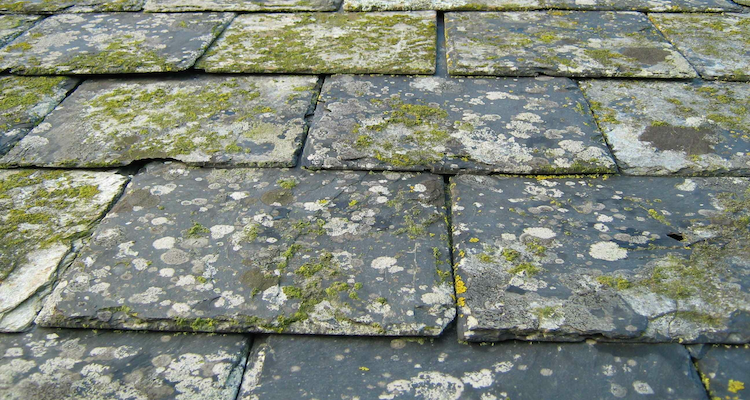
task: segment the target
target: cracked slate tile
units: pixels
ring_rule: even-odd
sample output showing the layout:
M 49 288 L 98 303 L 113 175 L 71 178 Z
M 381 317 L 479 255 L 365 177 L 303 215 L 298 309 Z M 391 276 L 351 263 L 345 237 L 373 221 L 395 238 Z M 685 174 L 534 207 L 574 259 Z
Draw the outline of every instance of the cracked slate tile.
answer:
M 25 31 L 34 25 L 34 23 L 40 19 L 40 16 L 24 15 L 0 15 L 0 47 L 5 45 Z
M 198 165 L 266 166 L 294 166 L 306 129 L 304 117 L 316 92 L 317 77 L 291 76 L 232 76 L 196 75 L 177 78 L 161 78 L 88 80 L 0 160 L 0 164 L 75 167 L 96 167 L 126 165 L 136 160 L 170 158 Z
M 680 174 L 697 175 L 750 174 L 750 84 L 742 83 L 626 81 L 622 80 L 589 80 L 581 82 L 581 87 L 591 106 L 623 173 L 634 175 L 665 175 Z
M 52 281 L 56 278 L 58 267 L 70 262 L 68 258 L 71 248 L 81 247 L 80 239 L 86 237 L 96 221 L 100 218 L 125 184 L 126 178 L 117 174 L 105 172 L 80 172 L 45 170 L 0 170 L 0 236 L 4 237 L 0 243 L 0 331 L 17 331 L 25 329 L 33 320 L 41 307 L 41 298 L 49 292 Z
M 648 16 L 654 23 L 698 71 L 704 79 L 712 79 L 750 81 L 750 15 L 740 14 L 706 15 L 698 14 L 652 14 Z
M 552 399 L 638 398 L 648 394 L 661 399 L 706 399 L 706 395 L 685 348 L 676 344 L 643 345 L 639 344 L 569 343 L 538 343 L 532 344 L 509 341 L 488 346 L 456 343 L 454 330 L 437 339 L 389 338 L 359 338 L 268 336 L 255 341 L 245 373 L 239 400 L 304 398 L 331 399 Z
M 143 9 L 147 12 L 169 12 L 173 11 L 177 12 L 192 11 L 336 11 L 340 4 L 341 0 L 253 0 L 249 1 L 245 0 L 191 0 L 187 1 L 175 0 L 147 0 Z
M 374 169 L 453 172 L 560 173 L 615 172 L 616 167 L 597 128 L 587 104 L 576 84 L 567 78 L 475 79 L 446 79 L 434 77 L 335 76 L 326 79 L 302 159 L 304 166 L 312 168 L 341 169 Z
M 454 75 L 480 75 L 531 76 L 541 74 L 557 76 L 590 77 L 684 78 L 697 76 L 688 62 L 654 27 L 645 15 L 632 12 L 574 12 L 553 11 L 549 12 L 528 12 L 446 13 L 446 38 L 449 74 Z
M 746 344 L 741 346 L 723 345 L 700 345 L 690 346 L 694 359 L 694 363 L 708 392 L 711 399 L 740 399 L 747 398 L 749 388 L 745 388 L 745 384 L 750 384 L 750 345 Z
M 35 126 L 57 105 L 64 99 L 67 94 L 78 83 L 77 79 L 61 77 L 31 77 L 1 76 L 0 81 L 0 156 L 5 155 L 15 143 L 24 136 Z
M 195 67 L 210 72 L 295 73 L 376 73 L 399 74 L 434 74 L 436 55 L 436 13 L 431 11 L 404 13 L 393 12 L 383 13 L 338 13 L 248 14 L 238 16 L 221 36 L 197 63 Z
M 667 341 L 743 343 L 750 339 L 747 323 L 750 312 L 750 230 L 750 192 L 747 178 L 698 178 L 630 177 L 547 179 L 531 179 L 458 176 L 452 183 L 454 239 L 457 266 L 456 288 L 461 338 L 473 341 L 488 341 L 508 339 L 575 341 L 588 337 L 617 341 L 663 342 Z
M 32 75 L 55 74 L 87 74 L 138 73 L 180 71 L 190 68 L 231 19 L 233 15 L 229 13 L 185 13 L 165 14 L 112 13 L 108 14 L 64 14 L 51 16 L 37 24 L 0 51 L 0 66 L 15 73 Z
M 144 0 L 0 0 L 0 11 L 4 12 L 27 13 L 62 13 L 109 12 L 134 11 L 141 11 Z
M 251 340 L 238 335 L 170 334 L 123 332 L 100 332 L 88 330 L 68 330 L 36 329 L 28 334 L 0 335 L 0 397 L 7 400 L 108 399 L 217 399 L 234 400 L 239 388 Z
M 665 11 L 682 12 L 713 12 L 740 11 L 741 7 L 727 0 L 662 0 L 658 1 L 644 0 L 344 0 L 344 9 L 348 11 L 397 10 L 431 10 L 454 11 L 520 11 L 553 9 L 570 10 L 640 11 L 648 11 L 661 12 Z
M 89 245 L 67 271 L 37 320 L 46 326 L 233 332 L 273 332 L 359 335 L 438 335 L 455 316 L 448 247 L 443 182 L 439 176 L 423 174 L 370 174 L 363 172 L 315 172 L 273 169 L 191 169 L 179 163 L 150 164 L 147 172 L 136 176 L 123 197 L 101 223 Z

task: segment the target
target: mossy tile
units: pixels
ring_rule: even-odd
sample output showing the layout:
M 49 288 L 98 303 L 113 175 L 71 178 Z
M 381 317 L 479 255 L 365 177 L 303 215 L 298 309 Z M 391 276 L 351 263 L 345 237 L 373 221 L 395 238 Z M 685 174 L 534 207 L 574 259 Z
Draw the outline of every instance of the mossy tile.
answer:
M 742 8 L 727 0 L 662 0 L 658 1 L 640 0 L 344 0 L 344 9 L 348 11 L 399 10 L 432 10 L 455 11 L 519 11 L 557 9 L 562 10 L 595 10 L 618 11 L 670 11 L 693 12 L 714 12 L 737 11 Z
M 198 165 L 293 166 L 306 129 L 304 117 L 311 105 L 317 82 L 317 77 L 283 76 L 276 77 L 198 75 L 176 78 L 160 78 L 88 80 L 8 153 L 0 162 L 1 164 L 76 167 L 94 167 L 124 165 L 143 159 L 175 159 Z
M 750 390 L 750 345 L 745 344 L 740 346 L 724 345 L 702 345 L 690 346 L 696 368 L 711 399 L 746 399 Z
M 412 171 L 432 170 L 441 172 L 570 173 L 615 172 L 615 165 L 597 128 L 587 104 L 576 84 L 567 78 L 473 79 L 447 79 L 435 77 L 333 76 L 324 82 L 320 99 L 322 106 L 317 108 L 303 157 L 303 166 L 320 169 L 401 170 Z
M 250 11 L 254 12 L 259 11 L 337 11 L 341 0 L 253 0 L 249 1 L 245 0 L 191 0 L 187 1 L 177 0 L 147 0 L 143 9 L 147 12 L 165 12 L 204 11 Z
M 750 182 L 745 178 L 694 178 L 613 176 L 522 179 L 463 175 L 452 179 L 454 256 L 460 337 L 471 341 L 493 341 L 511 339 L 555 341 L 575 341 L 590 338 L 611 341 L 709 343 L 747 343 L 750 339 L 747 323 L 750 313 Z
M 30 28 L 37 21 L 42 17 L 37 16 L 24 15 L 0 15 L 0 47 L 4 46 L 19 35 Z
M 598 122 L 604 133 L 622 172 L 631 175 L 750 175 L 750 83 L 674 82 L 599 80 L 590 80 L 580 83 L 585 95 L 589 99 Z
M 238 16 L 224 33 L 197 63 L 195 67 L 209 72 L 302 73 L 320 74 L 327 73 L 379 73 L 402 74 L 433 74 L 436 62 L 436 13 L 429 11 L 404 13 L 338 13 L 250 14 Z
M 21 13 L 71 13 L 94 12 L 109 12 L 138 11 L 142 9 L 144 0 L 0 0 L 0 11 L 4 12 Z
M 523 10 L 537 10 L 545 8 L 545 0 L 344 0 L 343 4 L 343 8 L 348 11 L 366 11 L 381 10 L 385 11 L 402 10 L 429 10 L 452 11 L 462 10 L 481 11 L 500 10 L 498 11 Z
M 588 77 L 684 78 L 697 76 L 688 62 L 654 27 L 645 15 L 633 12 L 598 12 L 592 11 L 549 12 L 466 13 L 446 13 L 446 27 L 448 70 L 451 75 L 532 76 L 542 74 L 555 76 Z
M 55 15 L 42 21 L 0 50 L 0 66 L 14 73 L 29 75 L 139 73 L 181 71 L 190 68 L 231 19 L 233 15 L 228 13 L 176 13 L 172 14 L 109 13 L 105 14 L 65 14 Z

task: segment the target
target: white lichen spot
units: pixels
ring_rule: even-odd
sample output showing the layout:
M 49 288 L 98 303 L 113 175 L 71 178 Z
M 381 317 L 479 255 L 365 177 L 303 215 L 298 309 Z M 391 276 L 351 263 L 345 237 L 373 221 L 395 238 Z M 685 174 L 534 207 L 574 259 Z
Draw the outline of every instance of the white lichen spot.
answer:
M 280 286 L 276 285 L 268 288 L 264 291 L 262 295 L 262 299 L 267 303 L 267 308 L 271 310 L 279 310 L 280 306 L 286 302 L 287 298 Z
M 544 368 L 540 370 L 540 374 L 543 376 L 551 376 L 553 373 L 552 369 Z
M 175 270 L 172 268 L 163 268 L 159 270 L 159 274 L 160 276 L 170 278 L 170 277 L 174 276 Z
M 421 184 L 416 184 L 413 189 L 416 192 L 421 193 L 426 191 L 427 189 L 425 185 Z
M 488 387 L 492 385 L 493 383 L 492 371 L 488 369 L 481 369 L 483 370 L 472 372 L 466 372 L 462 378 L 462 380 L 464 383 L 469 385 L 476 389 Z
M 642 395 L 645 395 L 654 394 L 654 392 L 650 385 L 648 383 L 641 381 L 633 381 L 633 386 L 636 392 Z
M 403 268 L 397 265 L 397 260 L 392 257 L 387 257 L 379 257 L 375 259 L 371 262 L 371 267 L 380 271 L 386 271 L 390 273 L 394 273 L 399 272 L 404 270 Z
M 129 297 L 128 301 L 131 303 L 142 304 L 148 304 L 158 302 L 159 296 L 165 294 L 164 290 L 160 287 L 150 287 L 144 292 L 135 294 Z
M 327 235 L 334 237 L 340 236 L 346 234 L 356 234 L 359 223 L 351 222 L 345 218 L 334 217 L 322 226 L 326 231 Z
M 153 246 L 155 249 L 162 250 L 166 250 L 170 249 L 174 247 L 176 241 L 174 237 L 168 236 L 156 240 L 153 242 Z
M 675 186 L 678 190 L 683 191 L 693 191 L 696 189 L 697 185 L 692 179 L 684 179 L 686 180 L 682 183 Z
M 537 227 L 528 228 L 524 229 L 524 233 L 541 239 L 550 239 L 556 237 L 556 233 L 549 228 Z
M 495 372 L 506 373 L 513 369 L 514 364 L 510 361 L 505 361 L 494 364 L 493 367 Z
M 621 260 L 627 258 L 628 253 L 626 249 L 619 247 L 616 243 L 608 241 L 601 241 L 603 242 L 598 242 L 590 246 L 589 253 L 590 256 L 596 259 L 608 261 L 614 261 Z
M 227 235 L 235 231 L 235 227 L 231 225 L 213 225 L 210 229 L 212 239 L 218 240 L 221 239 Z

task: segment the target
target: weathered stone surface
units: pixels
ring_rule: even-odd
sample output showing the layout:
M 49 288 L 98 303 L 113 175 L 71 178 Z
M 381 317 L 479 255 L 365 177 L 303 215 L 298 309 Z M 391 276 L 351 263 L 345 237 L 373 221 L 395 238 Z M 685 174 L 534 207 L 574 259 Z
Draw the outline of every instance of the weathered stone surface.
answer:
M 684 78 L 697 76 L 691 66 L 670 43 L 665 40 L 643 14 L 631 12 L 520 12 L 498 13 L 446 13 L 446 28 L 448 63 L 449 72 L 453 75 L 485 75 L 530 76 L 541 74 L 557 76 L 596 77 Z
M 604 340 L 709 342 L 742 343 L 749 341 L 750 295 L 747 288 L 750 283 L 750 192 L 747 178 L 661 178 L 611 177 L 607 179 L 576 178 L 553 180 L 461 176 L 453 180 L 453 216 L 457 290 L 462 338 L 473 341 L 498 340 L 513 338 L 540 340 L 580 340 L 588 336 Z
M 137 73 L 179 71 L 189 68 L 223 29 L 233 16 L 228 13 L 186 13 L 164 14 L 113 13 L 109 14 L 68 14 L 54 15 L 37 24 L 0 51 L 0 66 L 4 69 L 10 68 L 14 73 L 35 75 L 42 74 L 82 74 Z
M 696 360 L 694 362 L 711 399 L 738 399 L 747 398 L 748 391 L 744 386 L 750 382 L 750 345 L 746 344 L 742 346 L 718 345 L 702 345 L 690 346 L 698 348 L 690 350 Z
M 649 16 L 654 23 L 665 35 L 685 56 L 705 79 L 718 79 L 727 80 L 750 81 L 750 15 L 741 14 L 708 15 L 698 14 L 653 14 Z
M 26 77 L 4 76 L 0 78 L 0 156 L 6 154 L 10 148 L 36 125 L 58 104 L 64 99 L 66 95 L 77 83 L 76 79 L 61 77 Z
M 218 399 L 233 400 L 238 392 L 250 340 L 238 335 L 219 335 L 98 332 L 94 331 L 37 329 L 30 333 L 21 335 L 0 335 L 0 397 L 7 400 L 108 399 Z
M 29 325 L 40 309 L 39 298 L 28 300 L 38 293 L 46 294 L 59 266 L 72 248 L 80 245 L 79 239 L 88 235 L 95 221 L 100 218 L 114 198 L 120 191 L 126 180 L 123 176 L 112 173 L 98 172 L 69 172 L 41 170 L 1 170 L 0 175 L 0 273 L 0 331 L 15 331 L 23 329 Z M 13 311 L 20 308 L 14 315 Z
M 40 16 L 18 15 L 0 15 L 0 47 L 5 45 L 22 33 L 30 28 L 34 23 L 40 19 Z
M 736 11 L 742 8 L 729 1 L 723 0 L 661 0 L 657 1 L 641 0 L 344 0 L 344 9 L 350 11 L 393 10 L 433 10 L 456 11 L 462 10 L 469 11 L 512 11 L 558 9 L 569 10 L 605 10 L 628 11 L 658 11 L 709 12 Z
M 436 12 L 425 11 L 406 13 L 308 13 L 286 14 L 250 14 L 238 16 L 225 32 L 197 63 L 196 68 L 212 72 L 339 73 L 431 74 L 435 71 L 436 43 Z
M 97 327 L 158 330 L 238 331 L 365 335 L 438 335 L 455 315 L 445 220 L 445 207 L 442 178 L 432 175 L 345 173 L 268 169 L 239 169 L 221 170 L 189 169 L 180 164 L 151 164 L 145 174 L 136 176 L 122 199 L 101 223 L 88 247 L 68 270 L 38 318 L 44 325 L 70 327 Z
M 325 81 L 313 125 L 303 157 L 303 165 L 313 168 L 356 169 L 430 170 L 444 172 L 460 171 L 522 173 L 557 173 L 612 172 L 616 169 L 584 99 L 575 83 L 567 78 L 475 79 L 446 79 L 435 77 L 335 76 Z
M 750 83 L 671 82 L 600 80 L 582 81 L 581 86 L 590 103 L 623 173 L 636 175 L 705 174 L 750 174 Z
M 0 11 L 5 12 L 32 13 L 52 13 L 63 12 L 67 13 L 88 12 L 107 12 L 130 11 L 138 11 L 142 9 L 144 0 L 0 0 Z
M 94 167 L 124 165 L 140 159 L 172 158 L 199 165 L 293 166 L 306 129 L 304 117 L 316 92 L 317 77 L 210 76 L 202 75 L 177 78 L 162 78 L 102 80 L 88 80 L 9 152 L 0 162 L 15 165 Z
M 146 0 L 144 10 L 148 12 L 153 12 L 176 11 L 182 12 L 187 11 L 337 11 L 341 0 L 253 0 L 249 1 L 245 0 L 191 0 L 187 1 L 179 0 Z

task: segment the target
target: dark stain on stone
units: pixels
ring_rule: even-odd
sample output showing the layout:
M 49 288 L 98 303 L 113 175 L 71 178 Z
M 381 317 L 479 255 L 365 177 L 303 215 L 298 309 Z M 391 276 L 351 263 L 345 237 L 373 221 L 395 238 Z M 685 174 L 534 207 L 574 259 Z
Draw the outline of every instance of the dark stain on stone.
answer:
M 240 282 L 245 286 L 262 291 L 279 284 L 280 277 L 272 274 L 267 274 L 258 268 L 252 268 L 244 273 L 240 279 Z
M 261 201 L 267 205 L 271 205 L 277 203 L 282 205 L 282 206 L 290 204 L 293 201 L 294 197 L 291 191 L 286 189 L 274 189 L 266 192 L 261 196 Z
M 671 53 L 663 49 L 643 47 L 629 47 L 624 49 L 620 52 L 627 57 L 633 58 L 642 63 L 650 65 L 665 61 L 666 59 Z
M 132 211 L 134 206 L 139 206 L 145 208 L 152 208 L 157 206 L 160 202 L 160 198 L 150 194 L 149 190 L 145 189 L 139 189 L 134 191 L 122 201 L 115 206 L 112 212 L 117 213 L 127 213 Z
M 700 128 L 679 127 L 667 125 L 661 126 L 649 126 L 640 136 L 640 140 L 651 143 L 654 147 L 664 151 L 668 150 L 683 151 L 691 155 L 695 155 L 706 154 L 712 152 L 712 143 L 708 138 L 714 133 L 710 129 Z

